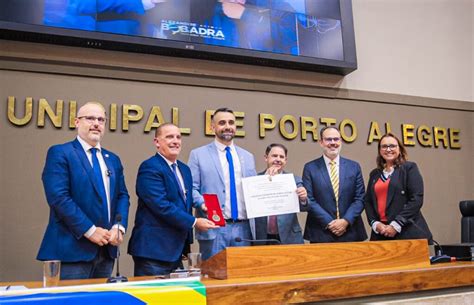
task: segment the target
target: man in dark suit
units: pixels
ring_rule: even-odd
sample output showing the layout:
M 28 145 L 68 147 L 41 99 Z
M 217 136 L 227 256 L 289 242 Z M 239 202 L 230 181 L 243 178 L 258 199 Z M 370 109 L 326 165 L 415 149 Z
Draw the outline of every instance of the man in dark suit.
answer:
M 320 242 L 337 242 L 362 241 L 366 239 L 367 235 L 360 215 L 364 208 L 364 184 L 360 166 L 357 162 L 340 157 L 341 143 L 341 135 L 337 128 L 330 126 L 321 129 L 319 143 L 323 150 L 323 156 L 308 163 L 304 166 L 303 177 L 303 183 L 308 192 L 308 198 L 311 202 L 306 223 L 304 238 L 313 243 Z
M 193 227 L 202 231 L 206 231 L 211 228 L 216 228 L 214 223 L 204 218 L 197 218 L 192 215 L 192 177 L 189 167 L 177 159 L 181 150 L 181 134 L 178 127 L 170 123 L 164 123 L 157 128 L 154 141 L 157 151 L 155 155 L 141 164 L 137 175 L 136 190 L 138 198 L 138 206 L 135 220 L 135 224 L 129 244 L 128 253 L 132 255 L 135 263 L 134 272 L 135 276 L 150 275 L 162 275 L 167 274 L 181 266 L 181 256 L 186 253 L 193 239 L 192 232 Z
M 125 184 L 122 165 L 118 156 L 102 148 L 100 142 L 105 132 L 106 115 L 103 106 L 98 103 L 90 102 L 80 108 L 75 123 L 78 135 L 74 141 L 59 145 L 52 146 L 48 151 L 42 178 L 46 196 L 50 209 L 49 222 L 37 258 L 39 260 L 58 260 L 62 261 L 61 270 L 61 279 L 105 278 L 111 275 L 113 267 L 113 260 L 117 254 L 117 246 L 121 244 L 127 226 L 129 203 L 129 197 Z
M 269 239 L 279 240 L 283 244 L 302 244 L 304 243 L 302 231 L 296 213 L 290 213 L 292 214 L 274 215 L 266 217 L 259 217 L 255 219 L 256 240 Z M 281 144 L 273 143 L 266 148 L 265 155 L 265 160 L 267 164 L 267 169 L 258 175 L 268 175 L 285 174 L 284 169 L 287 162 L 287 148 Z M 309 206 L 307 200 L 307 192 L 303 185 L 301 178 L 295 175 L 294 179 L 297 186 L 296 192 L 300 202 L 300 209 L 305 210 Z M 271 244 L 271 242 L 267 242 L 267 244 Z

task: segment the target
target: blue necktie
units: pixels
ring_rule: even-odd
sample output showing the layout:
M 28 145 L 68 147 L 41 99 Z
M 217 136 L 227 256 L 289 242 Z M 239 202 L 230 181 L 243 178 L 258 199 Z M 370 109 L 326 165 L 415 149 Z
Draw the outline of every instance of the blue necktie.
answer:
M 233 220 L 237 220 L 238 218 L 238 212 L 237 197 L 235 179 L 235 175 L 233 161 L 232 155 L 230 151 L 230 147 L 227 146 L 225 149 L 226 151 L 226 158 L 228 162 L 229 167 L 230 189 L 230 194 L 231 212 L 231 216 Z
M 183 187 L 177 173 L 177 165 L 176 163 L 172 163 L 171 166 L 173 170 L 174 175 L 179 187 L 180 192 L 183 198 L 185 199 L 185 196 L 183 191 Z
M 103 207 L 104 222 L 107 223 L 109 222 L 109 214 L 107 204 L 107 197 L 104 185 L 104 183 L 100 166 L 99 161 L 97 157 L 97 153 L 98 149 L 96 148 L 92 148 L 90 149 L 92 156 L 92 165 L 96 182 L 97 187 L 98 187 L 101 199 L 102 199 Z

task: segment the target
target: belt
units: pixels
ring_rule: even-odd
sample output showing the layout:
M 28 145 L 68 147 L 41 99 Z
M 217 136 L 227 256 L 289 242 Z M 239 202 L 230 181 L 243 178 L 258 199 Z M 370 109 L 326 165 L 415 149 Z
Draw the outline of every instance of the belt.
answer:
M 230 219 L 225 219 L 225 222 L 228 224 L 232 224 L 245 222 L 248 220 L 246 219 L 236 219 L 238 220 Z

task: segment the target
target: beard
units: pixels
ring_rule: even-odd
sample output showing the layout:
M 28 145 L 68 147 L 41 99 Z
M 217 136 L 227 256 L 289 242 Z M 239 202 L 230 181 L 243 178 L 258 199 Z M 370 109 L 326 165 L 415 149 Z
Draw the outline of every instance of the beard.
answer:
M 221 133 L 219 133 L 218 132 L 217 137 L 222 140 L 228 142 L 232 140 L 234 138 L 235 134 L 236 133 L 225 131 Z

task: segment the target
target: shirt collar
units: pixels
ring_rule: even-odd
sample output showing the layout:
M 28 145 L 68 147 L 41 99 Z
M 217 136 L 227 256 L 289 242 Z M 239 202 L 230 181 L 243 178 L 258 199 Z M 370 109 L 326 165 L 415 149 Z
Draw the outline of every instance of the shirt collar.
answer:
M 161 156 L 167 163 L 171 168 L 172 164 L 176 163 L 177 165 L 177 160 L 174 162 L 173 162 L 169 160 L 161 154 L 158 152 L 156 153 Z
M 216 140 L 214 142 L 216 146 L 219 151 L 224 152 L 226 147 L 227 147 L 227 146 L 223 144 Z M 233 142 L 229 145 L 228 146 L 230 147 L 231 151 L 235 151 L 235 148 Z
M 85 141 L 84 141 L 78 134 L 77 139 L 81 145 L 84 151 L 91 151 L 89 150 L 95 146 L 92 146 Z M 101 151 L 101 147 L 99 142 L 95 147 L 100 153 Z
M 323 154 L 323 156 L 325 163 L 329 168 L 330 164 L 330 163 L 332 160 L 327 157 L 327 156 Z M 335 161 L 337 166 L 339 166 L 340 162 L 340 156 L 338 155 L 333 161 Z

